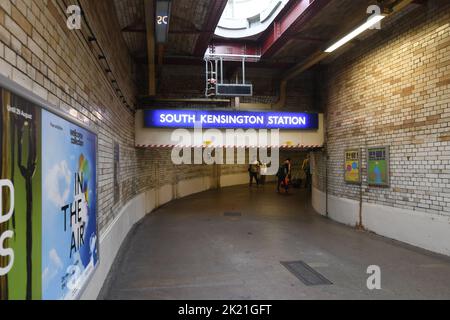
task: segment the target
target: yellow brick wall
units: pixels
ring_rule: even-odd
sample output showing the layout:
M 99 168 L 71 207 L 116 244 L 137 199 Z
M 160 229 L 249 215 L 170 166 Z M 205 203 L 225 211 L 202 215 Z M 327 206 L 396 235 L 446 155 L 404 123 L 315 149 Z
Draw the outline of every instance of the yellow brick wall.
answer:
M 391 188 L 368 188 L 366 176 L 366 152 L 363 150 L 363 201 L 450 216 L 450 18 L 450 1 L 429 0 L 426 5 L 418 8 L 393 21 L 386 18 L 381 30 L 344 53 L 327 67 L 326 76 L 327 81 L 323 86 L 323 99 L 327 117 L 328 185 L 329 192 L 335 196 L 359 200 L 359 187 L 344 184 L 344 149 L 358 147 L 364 150 L 368 147 L 390 145 L 391 161 Z M 318 169 L 315 173 L 315 185 L 323 191 L 325 184 L 325 157 L 317 154 Z
M 0 0 L 0 73 L 39 96 L 65 113 L 72 114 L 98 132 L 99 143 L 98 162 L 99 228 L 105 227 L 122 205 L 135 195 L 137 191 L 131 192 L 127 186 L 136 183 L 136 158 L 134 148 L 134 117 L 117 95 L 108 76 L 104 71 L 91 47 L 80 31 L 67 29 L 64 0 Z M 135 90 L 133 82 L 128 75 L 132 73 L 132 65 L 118 60 L 117 56 L 127 56 L 126 49 L 107 57 L 128 103 L 133 105 L 135 97 Z M 112 183 L 113 161 L 113 141 L 120 142 L 123 160 L 121 183 L 123 187 L 122 198 L 118 204 L 113 205 L 113 187 Z M 111 25 L 93 25 L 94 32 L 100 34 L 107 27 L 111 37 L 118 37 L 121 33 Z M 96 11 L 92 10 L 87 17 L 93 21 L 96 17 Z M 87 25 L 82 20 L 82 30 L 87 33 Z
M 173 183 L 182 179 L 211 174 L 211 169 L 201 165 L 190 168 L 173 166 L 170 160 L 170 150 L 139 150 L 135 149 L 134 126 L 134 114 L 126 106 L 136 104 L 137 88 L 133 75 L 135 71 L 134 63 L 124 43 L 114 7 L 111 0 L 84 0 L 80 1 L 87 19 L 82 19 L 81 30 L 69 30 L 66 25 L 67 18 L 66 9 L 70 2 L 65 0 L 0 0 L 0 73 L 37 95 L 71 117 L 75 116 L 98 133 L 98 188 L 99 230 L 104 230 L 113 220 L 128 201 L 145 190 L 168 183 Z M 114 203 L 114 192 L 113 177 L 114 167 L 113 148 L 116 141 L 120 146 L 120 184 L 121 194 L 119 203 Z M 88 41 L 87 35 L 93 35 L 102 49 L 112 73 L 105 72 L 104 60 L 99 60 L 95 43 Z M 115 90 L 119 85 L 123 98 Z M 117 85 L 112 83 L 113 75 Z

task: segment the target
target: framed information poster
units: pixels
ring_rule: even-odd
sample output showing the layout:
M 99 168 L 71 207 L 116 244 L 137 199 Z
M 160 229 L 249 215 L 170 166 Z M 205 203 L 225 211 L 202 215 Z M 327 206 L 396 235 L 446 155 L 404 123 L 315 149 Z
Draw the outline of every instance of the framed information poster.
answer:
M 345 151 L 345 172 L 344 174 L 345 182 L 351 184 L 361 184 L 361 154 L 360 149 L 350 149 Z
M 120 172 L 120 150 L 119 143 L 115 142 L 114 145 L 114 196 L 114 204 L 118 203 L 120 199 L 120 182 L 119 184 L 120 176 L 119 178 Z
M 368 175 L 367 177 L 369 186 L 384 187 L 389 187 L 390 183 L 390 174 L 389 167 L 390 169 L 389 156 L 389 147 L 385 146 L 383 147 L 372 147 L 367 149 L 367 153 L 368 163 L 367 165 Z
M 97 214 L 97 177 L 96 173 L 97 153 L 97 137 L 94 133 L 46 107 L 36 98 L 27 98 L 0 87 L 0 151 L 2 159 L 0 173 L 0 260 L 0 300 L 77 299 L 99 262 L 98 249 Z

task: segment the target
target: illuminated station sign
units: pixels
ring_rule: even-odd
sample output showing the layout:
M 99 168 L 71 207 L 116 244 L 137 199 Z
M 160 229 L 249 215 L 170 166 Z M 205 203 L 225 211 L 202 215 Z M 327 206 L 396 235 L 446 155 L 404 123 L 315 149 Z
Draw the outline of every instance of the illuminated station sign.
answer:
M 277 112 L 219 111 L 191 110 L 146 110 L 144 113 L 144 126 L 147 128 L 193 128 L 200 126 L 206 129 L 267 129 L 302 130 L 317 130 L 319 125 L 318 113 L 299 113 Z
M 167 0 L 158 0 L 156 3 L 156 9 L 155 30 L 156 42 L 161 44 L 167 42 L 168 36 L 170 19 L 171 5 L 171 1 Z

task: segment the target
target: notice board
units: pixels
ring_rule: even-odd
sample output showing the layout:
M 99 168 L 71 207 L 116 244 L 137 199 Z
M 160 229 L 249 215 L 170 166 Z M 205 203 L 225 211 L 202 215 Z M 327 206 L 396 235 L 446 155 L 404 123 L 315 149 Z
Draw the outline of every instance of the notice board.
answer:
M 378 187 L 389 187 L 390 183 L 390 172 L 389 147 L 385 146 L 380 147 L 372 147 L 367 149 L 367 155 L 368 159 L 367 168 L 368 173 L 367 175 L 368 185 Z
M 351 184 L 361 184 L 361 154 L 360 149 L 349 149 L 345 151 L 345 163 L 344 174 L 345 182 Z

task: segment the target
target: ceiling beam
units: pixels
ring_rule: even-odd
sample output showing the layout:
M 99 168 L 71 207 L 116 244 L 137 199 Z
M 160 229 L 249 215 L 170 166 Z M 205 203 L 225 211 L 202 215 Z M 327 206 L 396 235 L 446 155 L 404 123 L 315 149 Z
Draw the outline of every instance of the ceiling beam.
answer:
M 124 33 L 146 33 L 146 29 L 145 24 L 142 24 L 142 26 L 136 25 L 131 25 L 126 27 L 121 30 Z M 202 31 L 198 30 L 191 30 L 185 29 L 183 30 L 169 30 L 169 34 L 191 34 L 195 35 L 203 33 Z
M 148 84 L 149 85 L 148 92 L 149 96 L 156 96 L 156 77 L 155 52 L 156 48 L 155 41 L 155 5 L 154 0 L 144 0 L 145 10 L 145 22 L 147 34 L 147 40 L 148 62 L 148 71 L 149 69 Z
M 171 34 L 199 34 L 205 32 L 197 29 L 194 24 L 186 19 L 173 15 L 175 16 L 171 16 L 171 26 L 176 25 L 183 25 L 177 30 L 172 30 L 170 27 L 169 32 Z M 146 26 L 145 21 L 135 21 L 122 29 L 121 31 L 125 33 L 146 33 Z
M 120 31 L 125 32 L 126 32 L 135 33 L 133 32 L 140 33 L 140 32 L 145 33 L 146 31 L 146 26 L 145 22 L 139 21 L 125 27 Z
M 260 55 L 260 47 L 257 45 L 247 42 L 248 43 L 242 42 L 214 42 L 208 47 L 211 53 L 220 54 L 225 54 L 248 55 Z M 205 50 L 204 54 L 207 51 Z
M 205 21 L 202 28 L 203 33 L 200 34 L 197 40 L 193 54 L 197 57 L 203 57 L 213 36 L 221 17 L 224 10 L 227 4 L 227 0 L 212 0 L 214 1 L 209 1 L 210 5 L 207 12 Z
M 293 36 L 290 40 L 302 42 L 320 43 L 326 43 L 330 41 L 330 39 L 317 38 L 311 37 L 297 36 Z
M 332 1 L 330 0 L 296 0 L 287 13 L 273 23 L 272 29 L 263 40 L 261 49 L 263 57 L 267 58 L 272 56 L 281 49 L 292 36 L 302 25 L 310 21 L 322 9 Z
M 182 30 L 170 30 L 169 33 L 172 34 L 190 34 L 195 35 L 204 33 L 208 33 L 203 31 L 198 30 L 194 30 L 184 29 Z

